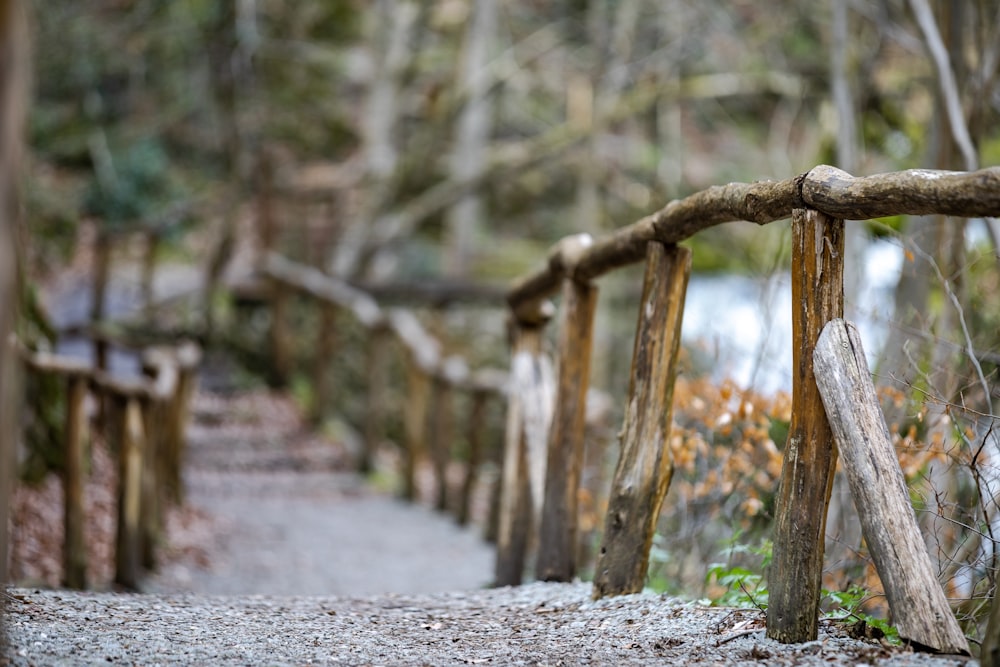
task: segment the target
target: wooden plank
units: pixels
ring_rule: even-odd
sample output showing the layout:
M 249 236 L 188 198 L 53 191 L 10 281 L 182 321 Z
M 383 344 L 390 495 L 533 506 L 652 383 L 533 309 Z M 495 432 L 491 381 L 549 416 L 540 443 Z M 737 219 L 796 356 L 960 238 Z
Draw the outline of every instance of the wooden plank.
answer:
M 119 477 L 115 572 L 115 583 L 132 590 L 138 590 L 141 570 L 140 504 L 143 464 L 143 452 L 145 436 L 140 401 L 134 398 L 114 397 L 112 401 L 115 407 L 111 418 L 118 422 Z
M 685 248 L 654 243 L 649 243 L 646 268 L 636 334 L 622 437 L 622 447 L 612 484 L 602 543 L 595 571 L 593 594 L 595 598 L 640 592 L 645 583 L 650 551 L 660 509 L 671 479 L 673 466 L 669 440 L 672 412 L 672 401 L 685 297 L 691 265 L 691 251 Z
M 814 350 L 815 378 L 831 425 L 861 524 L 863 534 L 883 585 L 894 623 L 902 639 L 921 649 L 950 654 L 969 654 L 968 644 L 950 608 L 943 589 L 937 579 L 911 504 L 908 490 L 878 401 L 857 328 L 841 319 L 834 319 L 825 326 Z
M 544 328 L 540 326 L 515 325 L 512 334 L 513 341 L 511 383 L 506 422 L 497 531 L 497 553 L 495 573 L 495 586 L 518 585 L 522 582 L 534 520 L 534 506 L 530 475 L 528 414 L 531 408 L 528 404 L 536 398 L 529 385 L 540 375 L 539 361 L 542 353 Z
M 565 279 L 562 292 L 561 319 L 558 345 L 559 355 L 558 378 L 552 426 L 549 432 L 544 497 L 539 535 L 539 550 L 535 575 L 542 581 L 572 581 L 576 573 L 578 522 L 578 495 L 584 451 L 584 439 L 586 420 L 586 400 L 590 377 L 590 363 L 598 291 L 595 286 Z
M 792 268 L 793 376 L 792 416 L 785 448 L 773 533 L 773 561 L 768 575 L 770 594 L 767 616 L 767 637 L 786 643 L 816 640 L 827 512 L 836 460 L 833 436 L 814 377 L 813 351 L 823 325 L 843 315 L 843 275 L 844 235 L 843 222 L 813 210 L 796 209 L 793 214 Z
M 80 375 L 70 375 L 67 382 L 63 482 L 64 502 L 64 585 L 69 588 L 87 589 L 87 559 L 84 535 L 84 481 L 86 416 L 84 410 L 84 402 L 87 391 L 87 378 Z

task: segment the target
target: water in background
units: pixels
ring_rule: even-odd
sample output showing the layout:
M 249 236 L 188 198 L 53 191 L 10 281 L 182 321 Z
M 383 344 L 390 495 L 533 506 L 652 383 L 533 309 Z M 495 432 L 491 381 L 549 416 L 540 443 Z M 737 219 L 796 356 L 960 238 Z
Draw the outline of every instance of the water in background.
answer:
M 765 394 L 791 389 L 792 363 L 791 285 L 788 272 L 780 272 L 768 277 L 729 275 L 692 276 L 686 299 L 683 326 L 683 341 L 704 355 L 712 366 L 715 380 L 732 379 L 741 387 L 751 387 Z M 901 271 L 903 252 L 897 242 L 879 240 L 871 243 L 865 253 L 864 275 L 858 282 L 862 288 L 858 295 L 846 295 L 845 317 L 858 326 L 870 365 L 874 366 L 875 358 L 884 345 L 893 311 L 893 293 Z

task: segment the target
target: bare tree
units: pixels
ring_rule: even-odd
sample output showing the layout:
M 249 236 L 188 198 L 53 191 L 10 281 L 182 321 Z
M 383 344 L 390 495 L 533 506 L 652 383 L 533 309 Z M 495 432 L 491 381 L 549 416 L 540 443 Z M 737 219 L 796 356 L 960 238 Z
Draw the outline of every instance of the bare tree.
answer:
M 457 134 L 450 162 L 452 179 L 456 181 L 480 177 L 486 168 L 488 143 L 492 124 L 492 113 L 489 92 L 490 81 L 487 68 L 493 45 L 497 26 L 497 0 L 475 0 L 472 4 L 473 15 L 467 24 L 460 79 L 467 98 L 458 120 Z M 483 201 L 476 192 L 468 192 L 449 209 L 446 222 L 448 235 L 445 262 L 445 271 L 455 277 L 464 277 L 468 273 L 476 240 L 484 221 Z

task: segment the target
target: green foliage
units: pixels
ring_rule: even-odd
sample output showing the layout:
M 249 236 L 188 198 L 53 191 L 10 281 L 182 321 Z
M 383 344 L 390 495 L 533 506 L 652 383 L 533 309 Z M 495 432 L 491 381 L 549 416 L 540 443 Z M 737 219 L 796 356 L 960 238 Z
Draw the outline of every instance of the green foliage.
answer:
M 132 144 L 116 159 L 112 159 L 110 174 L 100 174 L 90 183 L 83 196 L 83 207 L 86 213 L 99 217 L 110 231 L 119 231 L 141 222 L 180 196 L 179 186 L 173 181 L 169 172 L 169 159 L 161 144 L 156 139 L 144 139 Z
M 824 609 L 824 618 L 845 623 L 861 621 L 867 627 L 876 629 L 887 641 L 893 644 L 900 644 L 898 629 L 889 623 L 886 619 L 875 617 L 862 611 L 863 606 L 871 597 L 871 593 L 861 586 L 855 584 L 842 591 L 823 590 L 821 605 Z
M 712 606 L 766 609 L 769 593 L 763 573 L 772 560 L 772 544 L 770 540 L 764 540 L 755 546 L 740 543 L 741 532 L 737 531 L 729 541 L 725 553 L 728 557 L 727 562 L 714 563 L 709 566 L 706 576 L 706 583 L 725 587 L 725 591 L 711 599 Z

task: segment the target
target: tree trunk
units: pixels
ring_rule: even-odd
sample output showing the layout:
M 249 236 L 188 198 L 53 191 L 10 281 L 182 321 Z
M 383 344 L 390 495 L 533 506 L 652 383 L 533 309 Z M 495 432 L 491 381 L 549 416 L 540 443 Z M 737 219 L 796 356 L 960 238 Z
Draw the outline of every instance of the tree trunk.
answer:
M 813 350 L 823 326 L 830 320 L 843 316 L 843 221 L 831 218 L 814 210 L 796 209 L 793 214 L 792 270 L 793 344 L 793 377 L 792 418 L 786 443 L 773 532 L 773 560 L 769 573 L 770 601 L 767 613 L 767 636 L 784 643 L 806 642 L 816 639 L 827 511 L 836 463 L 836 452 L 830 427 L 814 377 Z
M 21 253 L 17 252 L 18 202 L 17 177 L 21 154 L 23 122 L 27 101 L 27 76 L 30 64 L 27 42 L 28 29 L 25 23 L 25 3 L 14 0 L 0 0 L 0 113 L 0 342 L 0 415 L 0 588 L 7 583 L 8 538 L 8 510 L 9 496 L 14 479 L 16 430 L 19 412 L 20 390 L 17 371 L 19 364 L 11 346 L 6 343 L 15 323 L 18 297 L 18 272 Z M 6 655 L 5 608 L 7 595 L 0 593 L 0 655 Z
M 457 123 L 457 135 L 450 165 L 453 180 L 479 177 L 485 169 L 487 158 L 487 149 L 492 123 L 492 112 L 488 93 L 490 82 L 486 70 L 492 50 L 497 23 L 497 0 L 475 0 L 472 4 L 472 17 L 467 26 L 460 78 L 460 89 L 466 93 L 466 100 Z M 447 238 L 445 273 L 454 277 L 464 277 L 469 273 L 477 239 L 483 220 L 483 202 L 478 194 L 469 191 L 449 209 L 446 220 Z

